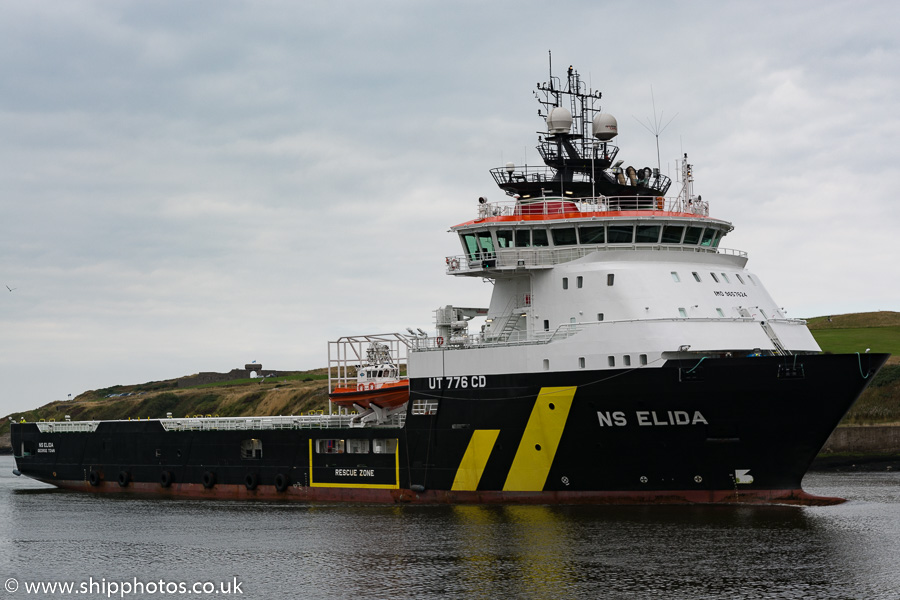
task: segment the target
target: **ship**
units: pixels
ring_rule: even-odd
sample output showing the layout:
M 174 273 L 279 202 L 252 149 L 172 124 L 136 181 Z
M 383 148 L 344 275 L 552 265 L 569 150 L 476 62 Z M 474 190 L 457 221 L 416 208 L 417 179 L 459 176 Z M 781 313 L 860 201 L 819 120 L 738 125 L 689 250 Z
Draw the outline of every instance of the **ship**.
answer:
M 171 416 L 150 419 L 12 423 L 11 432 L 17 475 L 82 492 L 178 497 L 376 503 L 538 503 L 542 504 L 665 503 L 765 503 L 830 504 L 842 500 L 805 493 L 801 480 L 829 436 L 889 356 L 877 353 L 824 354 L 802 319 L 788 318 L 747 264 L 747 253 L 722 244 L 734 225 L 711 215 L 710 202 L 694 192 L 694 168 L 684 153 L 677 162 L 677 185 L 657 167 L 627 166 L 613 143 L 619 132 L 616 118 L 602 110 L 600 92 L 592 90 L 573 67 L 537 86 L 540 167 L 508 163 L 490 171 L 503 200 L 478 198 L 469 219 L 450 228 L 461 248 L 442 262 L 447 276 L 480 278 L 494 284 L 487 307 L 444 305 L 434 311 L 435 329 L 344 337 L 328 343 L 330 408 L 318 414 L 222 418 Z

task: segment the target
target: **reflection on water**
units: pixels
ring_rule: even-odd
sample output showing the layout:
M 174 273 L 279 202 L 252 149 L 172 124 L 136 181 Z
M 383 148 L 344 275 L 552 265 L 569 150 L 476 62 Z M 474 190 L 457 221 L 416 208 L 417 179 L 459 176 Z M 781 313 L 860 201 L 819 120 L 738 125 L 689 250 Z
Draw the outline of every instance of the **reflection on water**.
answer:
M 439 507 L 316 505 L 136 499 L 63 492 L 11 475 L 12 459 L 0 456 L 0 564 L 7 565 L 0 576 L 26 580 L 159 579 L 174 581 L 216 581 L 238 577 L 246 597 L 322 597 L 337 598 L 402 597 L 548 598 L 895 598 L 900 579 L 896 565 L 900 550 L 900 473 L 811 474 L 804 483 L 809 492 L 850 498 L 849 503 L 830 507 L 692 506 L 618 507 L 480 506 Z

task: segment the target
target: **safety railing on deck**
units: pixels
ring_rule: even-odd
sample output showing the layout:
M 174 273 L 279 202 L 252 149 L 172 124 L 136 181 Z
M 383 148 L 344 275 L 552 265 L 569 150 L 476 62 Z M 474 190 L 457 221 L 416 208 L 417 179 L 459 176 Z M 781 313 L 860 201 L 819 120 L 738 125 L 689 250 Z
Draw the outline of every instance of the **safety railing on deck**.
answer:
M 741 257 L 746 257 L 747 253 L 739 250 L 698 246 L 669 245 L 661 244 L 610 244 L 591 246 L 576 246 L 556 248 L 518 248 L 506 249 L 495 252 L 486 252 L 478 253 L 471 259 L 466 255 L 446 256 L 447 274 L 457 273 L 494 268 L 539 267 L 547 267 L 572 261 L 598 251 L 656 251 L 723 254 Z

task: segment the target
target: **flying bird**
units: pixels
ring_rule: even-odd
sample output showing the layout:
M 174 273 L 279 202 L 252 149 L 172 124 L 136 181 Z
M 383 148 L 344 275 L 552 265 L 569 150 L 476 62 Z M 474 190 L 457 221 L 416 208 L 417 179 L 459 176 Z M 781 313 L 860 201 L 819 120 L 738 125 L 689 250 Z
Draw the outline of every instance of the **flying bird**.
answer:
M 11 292 L 17 289 L 18 288 L 10 288 L 7 284 L 6 286 L 9 292 Z

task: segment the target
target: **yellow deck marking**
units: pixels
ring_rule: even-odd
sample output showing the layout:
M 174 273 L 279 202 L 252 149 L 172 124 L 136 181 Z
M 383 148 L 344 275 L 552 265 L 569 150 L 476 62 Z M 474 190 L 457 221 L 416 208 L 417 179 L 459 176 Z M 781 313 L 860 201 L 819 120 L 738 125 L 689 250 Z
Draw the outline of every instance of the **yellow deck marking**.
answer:
M 499 433 L 499 430 L 475 430 L 473 433 L 465 453 L 458 468 L 451 490 L 476 491 L 480 480 Z
M 509 471 L 503 491 L 542 491 L 557 450 L 577 387 L 543 387 L 538 396 Z
M 395 483 L 391 484 L 373 484 L 351 483 L 339 483 L 315 482 L 313 479 L 313 441 L 310 437 L 309 442 L 309 487 L 346 488 L 386 489 L 399 489 L 399 459 L 400 447 L 398 442 L 395 453 Z

